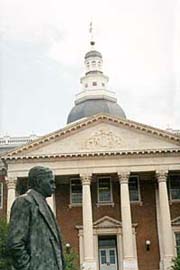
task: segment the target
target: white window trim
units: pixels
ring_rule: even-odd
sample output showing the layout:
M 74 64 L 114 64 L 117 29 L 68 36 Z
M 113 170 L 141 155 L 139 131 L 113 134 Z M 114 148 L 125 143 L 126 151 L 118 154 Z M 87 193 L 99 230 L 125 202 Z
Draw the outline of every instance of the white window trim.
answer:
M 104 236 L 108 235 L 108 236 L 112 235 L 117 237 L 117 259 L 119 267 L 118 269 L 121 270 L 123 270 L 123 251 L 122 232 L 122 228 L 117 226 L 118 227 L 106 228 L 93 228 L 93 242 L 95 254 L 95 258 L 97 267 L 97 270 L 101 269 L 99 267 L 98 241 L 98 237 L 100 236 Z M 79 252 L 80 262 L 81 267 L 84 261 L 84 233 L 83 228 L 78 228 L 79 234 L 78 232 L 79 240 L 79 246 L 80 254 Z M 134 227 L 132 228 L 133 234 L 133 245 L 134 255 L 137 260 L 137 253 L 136 236 L 136 232 Z
M 0 209 L 4 208 L 3 207 L 3 184 L 4 183 L 0 182 L 0 191 L 1 195 L 0 204 Z
M 72 200 L 72 181 L 76 180 L 75 181 L 77 180 L 80 181 L 80 178 L 76 177 L 78 178 L 71 178 L 70 181 L 70 201 L 69 208 L 73 207 L 77 207 L 82 206 L 82 203 L 73 203 Z
M 130 178 L 135 178 L 133 177 L 137 178 L 138 192 L 138 200 L 131 200 L 131 197 L 130 199 L 130 203 L 136 204 L 137 203 L 143 204 L 142 203 L 141 195 L 140 188 L 140 182 L 139 175 L 132 175 L 129 177 L 129 181 L 130 183 Z M 129 188 L 129 192 L 130 194 L 130 190 Z
M 97 204 L 96 204 L 98 207 L 104 205 L 109 205 L 114 206 L 113 198 L 112 189 L 112 177 L 110 176 L 101 176 L 97 178 Z M 104 202 L 99 200 L 99 179 L 103 179 L 104 178 L 109 178 L 110 182 L 110 192 L 111 200 L 106 202 L 104 200 Z
M 173 237 L 174 249 L 174 253 L 176 257 L 177 255 L 176 241 L 176 236 L 175 235 L 176 233 L 180 233 L 180 225 L 178 226 L 173 226 Z
M 169 175 L 168 184 L 169 195 L 169 199 L 170 203 L 175 203 L 175 202 L 179 203 L 180 201 L 180 199 L 172 199 L 171 194 L 171 185 L 170 176 L 179 175 L 180 178 L 180 175 L 178 173 L 174 173 Z

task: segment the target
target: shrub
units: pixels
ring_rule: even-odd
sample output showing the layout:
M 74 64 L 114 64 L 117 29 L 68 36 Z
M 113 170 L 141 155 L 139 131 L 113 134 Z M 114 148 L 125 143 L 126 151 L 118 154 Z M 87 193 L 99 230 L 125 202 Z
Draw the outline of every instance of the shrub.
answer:
M 7 253 L 6 246 L 7 237 L 8 231 L 8 225 L 5 219 L 0 219 L 0 270 L 10 270 L 11 268 L 10 260 Z
M 173 264 L 171 268 L 173 270 L 180 270 L 180 255 L 177 256 L 177 257 L 173 259 Z
M 68 249 L 65 246 L 64 250 L 64 254 L 66 265 L 66 270 L 79 270 L 78 263 L 78 256 L 77 254 L 72 248 Z

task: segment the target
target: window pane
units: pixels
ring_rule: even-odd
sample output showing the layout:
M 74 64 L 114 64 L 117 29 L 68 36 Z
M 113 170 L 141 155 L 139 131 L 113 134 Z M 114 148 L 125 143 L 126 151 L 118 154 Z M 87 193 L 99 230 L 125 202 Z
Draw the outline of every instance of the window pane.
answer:
M 77 184 L 78 185 L 72 185 L 72 192 L 75 193 L 82 193 L 82 189 L 81 185 Z
M 111 201 L 111 196 L 109 191 L 107 192 L 102 192 L 102 190 L 99 194 L 99 201 L 102 202 L 107 202 Z
M 177 255 L 180 255 L 180 233 L 177 233 L 175 234 L 176 238 L 176 243 Z
M 82 188 L 81 181 L 79 180 L 72 180 L 71 183 L 71 202 L 74 203 L 82 203 Z
M 102 250 L 100 251 L 101 255 L 101 264 L 106 264 L 106 251 L 104 250 Z
M 110 250 L 109 253 L 110 260 L 110 264 L 115 264 L 115 251 L 114 250 Z
M 170 189 L 171 199 L 174 200 L 179 200 L 180 198 L 180 175 L 171 175 L 170 178 Z
M 82 203 L 82 194 L 75 193 L 73 194 L 72 192 L 72 203 Z
M 130 201 L 139 201 L 139 197 L 138 182 L 138 178 L 136 177 L 130 177 L 129 182 L 129 189 L 130 197 Z
M 110 202 L 111 200 L 111 189 L 110 180 L 109 178 L 105 178 L 103 179 L 99 179 L 99 191 L 98 189 L 99 195 L 99 201 L 102 202 Z

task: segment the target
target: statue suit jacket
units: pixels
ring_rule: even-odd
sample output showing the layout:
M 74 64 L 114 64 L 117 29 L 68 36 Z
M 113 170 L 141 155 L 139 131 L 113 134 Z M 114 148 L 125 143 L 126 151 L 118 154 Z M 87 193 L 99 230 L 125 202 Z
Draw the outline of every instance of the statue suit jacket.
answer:
M 15 269 L 20 270 L 65 270 L 65 265 L 63 255 L 61 238 L 59 229 L 56 221 L 54 215 L 44 199 L 41 194 L 32 189 L 25 194 L 18 197 L 15 201 L 12 207 L 11 212 L 9 233 L 8 237 L 7 246 L 10 255 L 12 259 L 12 264 Z

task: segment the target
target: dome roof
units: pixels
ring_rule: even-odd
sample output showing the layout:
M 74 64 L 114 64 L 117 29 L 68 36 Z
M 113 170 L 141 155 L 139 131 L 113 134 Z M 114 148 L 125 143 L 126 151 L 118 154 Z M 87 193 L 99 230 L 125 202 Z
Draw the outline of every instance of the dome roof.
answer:
M 98 113 L 107 113 L 113 116 L 121 117 L 122 118 L 126 118 L 126 116 L 124 112 L 120 106 L 115 102 L 109 100 L 103 99 L 89 99 L 75 105 L 71 111 L 68 116 L 67 123 L 70 123 L 80 119 L 86 117 L 94 115 Z
M 98 57 L 102 58 L 102 54 L 99 52 L 95 50 L 92 50 L 88 52 L 85 54 L 85 59 L 86 59 L 90 57 Z

